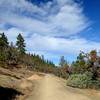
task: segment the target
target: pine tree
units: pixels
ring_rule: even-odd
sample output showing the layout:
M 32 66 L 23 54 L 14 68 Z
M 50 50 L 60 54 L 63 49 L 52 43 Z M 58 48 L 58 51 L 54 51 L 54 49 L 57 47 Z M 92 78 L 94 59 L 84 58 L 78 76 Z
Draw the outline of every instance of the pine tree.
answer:
M 17 64 L 18 60 L 18 52 L 14 45 L 13 46 L 13 42 L 11 42 L 10 46 L 9 44 L 8 53 L 8 57 L 7 55 L 8 62 L 6 63 L 11 64 Z
M 4 33 L 3 33 L 1 34 L 0 35 L 0 61 L 4 61 L 4 63 L 7 59 L 7 53 L 8 47 L 9 45 L 8 40 Z
M 64 56 L 61 56 L 59 65 L 61 66 L 59 67 L 63 67 L 66 63 Z
M 9 44 L 8 41 L 8 40 L 4 33 L 3 33 L 1 34 L 0 35 L 0 49 L 2 49 L 7 48 Z
M 25 51 L 25 45 L 23 36 L 20 34 L 17 36 L 17 40 L 16 45 L 18 50 L 20 54 L 25 54 L 26 49 Z

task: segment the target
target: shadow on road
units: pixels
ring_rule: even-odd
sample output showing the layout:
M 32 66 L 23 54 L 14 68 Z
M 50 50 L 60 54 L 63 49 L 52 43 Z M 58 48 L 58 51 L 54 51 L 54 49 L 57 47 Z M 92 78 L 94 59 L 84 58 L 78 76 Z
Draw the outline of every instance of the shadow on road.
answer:
M 10 88 L 6 88 L 0 87 L 0 100 L 14 100 L 15 99 L 17 95 L 21 95 L 21 93 L 15 90 Z

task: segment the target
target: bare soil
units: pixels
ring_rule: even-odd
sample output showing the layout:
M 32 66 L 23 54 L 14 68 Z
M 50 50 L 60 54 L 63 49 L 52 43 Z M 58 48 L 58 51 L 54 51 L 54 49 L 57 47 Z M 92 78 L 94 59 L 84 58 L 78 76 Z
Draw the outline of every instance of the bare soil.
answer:
M 5 100 L 15 100 L 10 98 L 16 98 L 16 100 L 100 100 L 100 91 L 87 89 L 79 89 L 66 86 L 66 80 L 63 79 L 50 74 L 48 74 L 38 73 L 22 69 L 18 70 L 19 69 L 10 70 L 2 68 L 0 68 L 0 84 L 1 98 L 7 97 L 8 99 Z M 8 94 L 10 90 L 12 92 L 9 96 Z
M 35 78 L 35 81 L 32 93 L 25 99 L 24 97 L 24 100 L 100 100 L 100 91 L 92 90 L 85 90 L 79 89 L 68 87 L 66 85 L 66 80 L 64 80 L 53 75 L 46 74 L 46 75 L 41 78 L 40 76 L 36 75 L 34 75 L 27 79 L 31 79 L 31 81 L 34 81 Z

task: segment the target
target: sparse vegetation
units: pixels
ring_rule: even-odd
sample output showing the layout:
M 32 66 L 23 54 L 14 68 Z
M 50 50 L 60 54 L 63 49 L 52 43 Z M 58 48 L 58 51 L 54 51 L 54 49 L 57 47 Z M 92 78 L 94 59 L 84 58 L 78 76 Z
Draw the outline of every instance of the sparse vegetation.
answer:
M 47 73 L 52 73 L 58 76 L 69 80 L 67 80 L 67 85 L 74 87 L 83 88 L 100 88 L 100 66 L 100 55 L 99 57 L 96 50 L 93 50 L 89 53 L 80 52 L 80 53 L 77 58 L 77 60 L 72 63 L 70 67 L 68 63 L 65 59 L 63 55 L 60 59 L 59 67 L 56 67 L 54 63 L 50 61 L 46 60 L 45 60 L 43 55 L 40 56 L 35 54 L 30 54 L 26 53 L 26 48 L 25 41 L 22 35 L 20 33 L 17 37 L 16 45 L 15 46 L 12 42 L 10 43 L 9 43 L 7 38 L 3 32 L 0 36 L 0 66 L 3 67 L 10 68 L 8 69 L 17 68 L 19 66 L 25 67 L 26 69 L 36 71 Z
M 81 52 L 77 58 L 77 59 L 76 61 L 72 63 L 71 68 L 71 75 L 70 75 L 68 80 L 67 81 L 67 85 L 74 87 L 83 88 L 100 88 L 100 83 L 99 85 L 100 81 L 100 66 L 99 68 L 100 64 L 100 58 L 97 54 L 96 50 L 93 50 L 89 53 L 87 53 Z
M 86 88 L 91 87 L 89 85 L 93 84 L 91 83 L 92 81 L 92 73 L 87 72 L 83 74 L 72 74 L 67 81 L 67 85 L 74 87 L 82 88 Z

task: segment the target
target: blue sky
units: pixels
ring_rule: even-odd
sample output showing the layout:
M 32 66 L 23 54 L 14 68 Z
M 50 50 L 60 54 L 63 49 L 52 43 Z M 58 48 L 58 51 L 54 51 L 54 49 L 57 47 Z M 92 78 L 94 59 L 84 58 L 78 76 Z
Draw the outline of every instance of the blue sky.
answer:
M 0 0 L 0 32 L 6 32 L 4 33 L 8 36 L 10 43 L 12 40 L 15 44 L 16 38 L 16 36 L 21 32 L 25 39 L 26 40 L 27 52 L 43 55 L 48 59 L 53 61 L 55 64 L 59 63 L 59 57 L 63 55 L 70 62 L 74 60 L 80 51 L 81 50 L 87 52 L 88 52 L 93 49 L 100 50 L 100 12 L 99 14 L 100 8 L 100 0 Z

